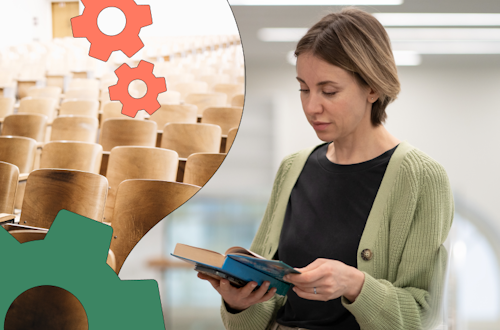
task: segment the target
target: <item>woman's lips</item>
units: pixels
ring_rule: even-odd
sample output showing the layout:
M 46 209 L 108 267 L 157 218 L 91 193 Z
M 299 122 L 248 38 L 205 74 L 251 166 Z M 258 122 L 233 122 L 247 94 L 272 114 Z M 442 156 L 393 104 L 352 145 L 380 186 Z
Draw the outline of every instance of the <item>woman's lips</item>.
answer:
M 317 131 L 320 131 L 325 130 L 330 123 L 324 122 L 319 122 L 316 121 L 312 122 L 312 124 L 313 128 Z

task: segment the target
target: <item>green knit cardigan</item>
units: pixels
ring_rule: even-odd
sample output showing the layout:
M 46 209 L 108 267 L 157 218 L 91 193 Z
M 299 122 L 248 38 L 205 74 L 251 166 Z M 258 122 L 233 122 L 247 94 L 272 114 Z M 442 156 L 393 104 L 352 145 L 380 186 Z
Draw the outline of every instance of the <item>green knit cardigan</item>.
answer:
M 359 244 L 357 261 L 358 269 L 364 272 L 365 280 L 359 296 L 353 303 L 342 297 L 342 303 L 355 317 L 361 329 L 382 330 L 393 330 L 427 329 L 435 324 L 439 314 L 447 257 L 447 252 L 443 245 L 451 226 L 454 210 L 453 198 L 446 172 L 439 163 L 406 142 L 401 142 L 390 160 L 370 213 Z M 277 250 L 285 213 L 290 194 L 307 159 L 314 147 L 288 156 L 283 160 L 277 173 L 270 199 L 260 227 L 250 249 L 271 260 Z M 254 305 L 243 311 L 235 314 L 228 312 L 222 302 L 221 315 L 226 329 L 237 330 L 265 330 L 274 322 L 278 310 L 285 303 L 286 297 L 275 296 L 268 301 Z M 367 261 L 360 257 L 364 249 L 372 250 L 372 258 Z

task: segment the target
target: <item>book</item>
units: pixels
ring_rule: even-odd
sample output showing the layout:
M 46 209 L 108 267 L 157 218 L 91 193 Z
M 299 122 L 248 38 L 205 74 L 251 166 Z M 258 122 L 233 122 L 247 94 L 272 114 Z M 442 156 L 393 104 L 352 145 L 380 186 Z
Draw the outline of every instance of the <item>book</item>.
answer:
M 240 287 L 245 286 L 248 282 L 255 281 L 260 286 L 265 280 L 270 282 L 269 288 L 277 288 L 276 294 L 285 296 L 292 284 L 283 280 L 283 276 L 292 273 L 301 273 L 292 267 L 281 261 L 275 260 L 268 260 L 253 252 L 241 247 L 231 247 L 223 254 L 209 250 L 178 243 L 171 255 L 194 265 L 195 270 L 218 279 L 227 279 L 233 286 Z

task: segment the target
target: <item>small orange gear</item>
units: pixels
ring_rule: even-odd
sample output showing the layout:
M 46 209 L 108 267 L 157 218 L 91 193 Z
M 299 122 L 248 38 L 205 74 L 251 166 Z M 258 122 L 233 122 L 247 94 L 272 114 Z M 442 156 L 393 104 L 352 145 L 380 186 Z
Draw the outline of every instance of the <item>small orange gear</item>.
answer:
M 87 38 L 91 45 L 89 55 L 90 56 L 106 62 L 113 51 L 122 50 L 126 56 L 131 57 L 145 46 L 139 37 L 139 33 L 142 27 L 153 24 L 149 5 L 138 5 L 132 0 L 81 0 L 85 7 L 82 15 L 72 18 L 71 22 L 74 38 Z M 121 10 L 124 14 L 126 18 L 126 25 L 122 32 L 114 36 L 109 36 L 100 31 L 97 22 L 97 18 L 101 11 L 109 7 L 115 7 Z
M 161 77 L 158 78 L 154 76 L 153 71 L 154 64 L 141 60 L 139 64 L 136 68 L 131 68 L 126 64 L 122 64 L 115 72 L 118 78 L 118 84 L 108 87 L 110 98 L 110 100 L 119 101 L 123 104 L 122 113 L 131 117 L 135 117 L 138 111 L 143 109 L 149 114 L 151 115 L 161 107 L 157 100 L 158 94 L 167 91 L 165 78 Z M 141 98 L 135 98 L 130 95 L 128 91 L 128 87 L 131 82 L 136 79 L 141 80 L 147 85 L 147 93 Z

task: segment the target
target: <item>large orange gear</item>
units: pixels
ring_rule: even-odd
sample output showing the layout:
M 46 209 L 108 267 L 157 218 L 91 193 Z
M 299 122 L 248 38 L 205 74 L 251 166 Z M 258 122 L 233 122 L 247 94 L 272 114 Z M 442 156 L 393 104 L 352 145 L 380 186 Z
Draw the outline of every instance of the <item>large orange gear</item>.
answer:
M 71 22 L 74 38 L 87 38 L 91 45 L 89 55 L 90 56 L 106 62 L 113 51 L 122 50 L 126 56 L 131 57 L 145 46 L 139 37 L 139 33 L 142 27 L 153 24 L 149 5 L 138 5 L 132 0 L 81 0 L 85 7 L 82 15 L 72 18 Z M 124 14 L 126 18 L 126 25 L 122 32 L 114 36 L 109 36 L 100 31 L 97 22 L 97 18 L 101 11 L 109 7 L 115 7 L 121 10 Z
M 135 117 L 138 111 L 144 109 L 147 113 L 151 115 L 161 107 L 157 100 L 158 94 L 167 91 L 165 78 L 161 77 L 158 78 L 154 76 L 153 71 L 154 64 L 141 60 L 139 64 L 136 68 L 130 68 L 126 63 L 121 65 L 115 72 L 118 78 L 117 84 L 109 87 L 110 100 L 119 101 L 123 104 L 122 113 L 131 117 Z M 135 98 L 130 95 L 128 91 L 128 87 L 131 82 L 136 79 L 141 80 L 147 85 L 147 93 L 141 98 Z

